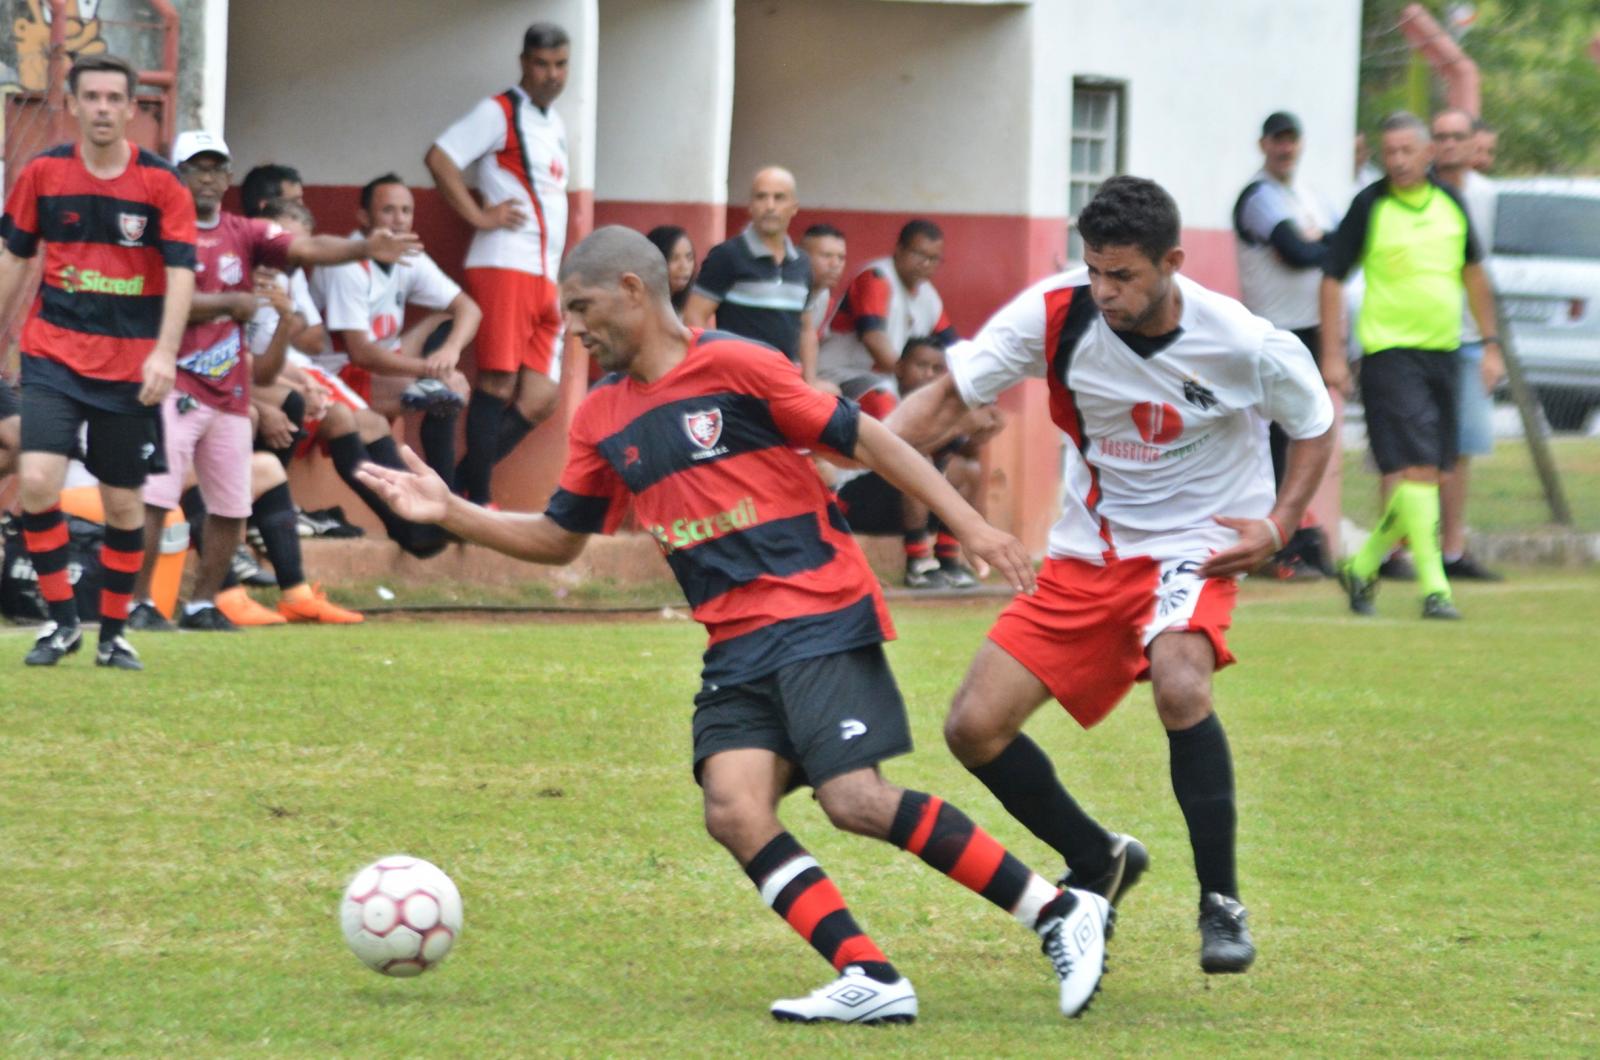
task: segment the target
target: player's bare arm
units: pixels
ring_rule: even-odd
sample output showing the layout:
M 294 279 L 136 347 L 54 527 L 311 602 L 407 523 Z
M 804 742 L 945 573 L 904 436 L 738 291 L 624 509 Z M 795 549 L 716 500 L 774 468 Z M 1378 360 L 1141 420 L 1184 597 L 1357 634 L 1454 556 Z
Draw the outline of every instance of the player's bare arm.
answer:
M 1486 392 L 1491 392 L 1505 379 L 1505 368 L 1494 301 L 1494 294 L 1486 272 L 1481 263 L 1468 263 L 1463 267 L 1462 276 L 1469 306 L 1480 335 L 1484 336 L 1481 366 L 1481 379 Z
M 11 306 L 19 291 L 27 272 L 28 260 L 15 255 L 8 250 L 0 246 L 0 314 Z
M 278 312 L 277 324 L 265 350 L 259 355 L 252 357 L 252 383 L 256 386 L 266 386 L 275 382 L 284 368 L 291 337 L 297 326 L 297 321 L 293 306 L 284 290 L 273 283 L 264 287 L 257 287 L 258 295 Z
M 915 450 L 925 455 L 934 452 L 964 431 L 970 410 L 961 396 L 951 376 L 947 374 L 917 389 L 896 407 L 885 422 L 886 426 Z
M 288 257 L 291 268 L 322 265 L 335 265 L 360 260 L 368 259 L 385 264 L 393 264 L 422 250 L 420 238 L 413 233 L 397 233 L 385 228 L 376 228 L 365 237 L 347 238 L 324 235 L 298 236 L 289 244 Z
M 477 230 L 519 229 L 527 222 L 527 213 L 515 200 L 506 200 L 496 204 L 481 206 L 468 187 L 460 169 L 445 152 L 435 145 L 425 155 L 424 162 L 446 202 L 470 225 Z
M 358 478 L 381 497 L 400 517 L 416 522 L 435 523 L 463 539 L 525 561 L 560 566 L 574 561 L 587 544 L 588 535 L 570 533 L 542 514 L 499 512 L 482 508 L 453 494 L 439 476 L 407 445 L 400 450 L 409 472 L 367 463 L 356 470 Z
M 1346 336 L 1343 309 L 1343 290 L 1341 284 L 1331 277 L 1324 276 L 1319 287 L 1320 335 L 1319 367 L 1324 381 L 1329 390 L 1348 397 L 1352 394 L 1351 379 L 1345 345 Z
M 1248 573 L 1257 569 L 1280 550 L 1299 525 L 1304 513 L 1323 478 L 1335 448 L 1336 425 L 1314 438 L 1291 441 L 1287 450 L 1284 475 L 1274 507 L 1266 518 L 1252 519 L 1221 515 L 1214 516 L 1216 522 L 1238 532 L 1240 539 L 1237 544 L 1210 557 L 1198 571 L 1202 577 L 1225 577 Z
M 428 374 L 436 378 L 444 378 L 456 370 L 465 347 L 475 336 L 484 315 L 477 303 L 464 292 L 460 292 L 451 302 L 447 309 L 451 322 L 451 329 L 438 349 L 424 358 Z
M 924 457 L 883 424 L 869 416 L 860 416 L 855 458 L 897 488 L 925 503 L 969 550 L 999 572 L 1014 590 L 1031 593 L 1035 585 L 1033 565 L 1021 542 L 1012 536 L 991 526 L 960 495 L 943 475 Z
M 427 364 L 422 358 L 387 349 L 373 340 L 365 329 L 345 329 L 337 331 L 351 361 L 360 367 L 374 374 L 410 377 L 420 377 L 428 374 Z
M 228 316 L 239 323 L 249 322 L 259 307 L 261 300 L 253 291 L 226 291 L 222 292 L 197 292 L 192 296 L 187 318 L 190 323 L 202 323 Z
M 817 378 L 817 363 L 819 348 L 817 336 L 817 324 L 808 311 L 801 315 L 797 354 L 798 362 L 803 378 L 808 385 L 815 385 Z
M 155 344 L 142 365 L 142 383 L 138 398 L 143 405 L 151 406 L 159 404 L 171 390 L 175 380 L 177 351 L 187 322 L 191 302 L 194 296 L 195 274 L 192 269 L 168 266 L 165 270 L 166 289 L 160 326 Z
M 715 316 L 719 303 L 695 291 L 691 291 L 683 313 L 683 321 L 686 326 L 704 328 L 714 327 Z
M 859 338 L 872 356 L 876 371 L 885 374 L 893 374 L 900 358 L 900 351 L 894 349 L 888 337 L 887 330 L 880 328 L 872 328 L 861 332 Z

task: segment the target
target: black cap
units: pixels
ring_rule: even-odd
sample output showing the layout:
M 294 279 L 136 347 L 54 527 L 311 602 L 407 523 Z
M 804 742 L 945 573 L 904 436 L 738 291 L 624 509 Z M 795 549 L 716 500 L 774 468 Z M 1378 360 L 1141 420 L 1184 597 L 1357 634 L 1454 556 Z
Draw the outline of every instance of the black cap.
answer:
M 1288 132 L 1292 132 L 1297 136 L 1301 134 L 1301 126 L 1297 117 L 1289 112 L 1280 111 L 1270 114 L 1265 120 L 1262 127 L 1262 137 L 1269 138 Z

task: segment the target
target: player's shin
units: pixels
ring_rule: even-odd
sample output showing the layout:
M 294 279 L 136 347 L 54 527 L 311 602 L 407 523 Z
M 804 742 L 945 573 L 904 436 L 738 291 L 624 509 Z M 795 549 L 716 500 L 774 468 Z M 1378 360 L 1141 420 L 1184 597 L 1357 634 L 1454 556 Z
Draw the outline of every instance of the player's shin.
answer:
M 1214 893 L 1238 899 L 1235 860 L 1236 808 L 1230 748 L 1220 718 L 1214 713 L 1190 728 L 1168 732 L 1172 786 L 1188 827 L 1201 894 Z
M 1040 839 L 1060 854 L 1078 879 L 1096 879 L 1106 871 L 1113 838 L 1076 803 L 1059 780 L 1047 755 L 1026 734 L 1018 734 L 997 757 L 985 764 L 968 768 L 996 797 L 1008 812 Z

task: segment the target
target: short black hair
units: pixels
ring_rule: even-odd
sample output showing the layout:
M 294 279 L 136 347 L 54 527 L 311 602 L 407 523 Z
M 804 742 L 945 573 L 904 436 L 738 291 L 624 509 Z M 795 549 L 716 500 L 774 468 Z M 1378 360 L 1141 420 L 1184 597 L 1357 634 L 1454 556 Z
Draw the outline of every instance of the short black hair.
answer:
M 944 234 L 940 226 L 931 220 L 924 218 L 914 218 L 906 223 L 901 229 L 897 238 L 896 247 L 909 247 L 912 241 L 920 237 L 936 241 L 943 241 Z
M 107 72 L 120 73 L 126 78 L 128 94 L 130 98 L 134 95 L 137 83 L 137 73 L 130 62 L 118 56 L 108 53 L 93 55 L 81 55 L 75 58 L 67 74 L 68 93 L 75 95 L 80 77 L 83 73 L 98 72 Z
M 1169 193 L 1153 180 L 1131 176 L 1116 176 L 1106 180 L 1078 216 L 1077 228 L 1086 246 L 1097 251 L 1108 246 L 1136 246 L 1153 262 L 1158 262 L 1166 253 L 1179 245 L 1181 224 L 1178 207 Z
M 246 174 L 241 183 L 241 200 L 243 213 L 247 217 L 265 216 L 263 208 L 267 202 L 280 197 L 285 183 L 304 184 L 303 180 L 298 170 L 288 165 L 268 163 L 254 167 Z
M 900 355 L 900 359 L 907 357 L 914 348 L 927 347 L 940 351 L 942 356 L 947 346 L 936 337 L 926 335 L 917 335 L 907 339 L 902 348 Z
M 258 217 L 268 220 L 294 220 L 305 226 L 309 231 L 315 229 L 315 219 L 311 210 L 302 201 L 274 198 L 260 204 Z
M 847 238 L 842 231 L 833 225 L 825 223 L 817 223 L 807 227 L 802 236 L 802 240 L 817 237 L 831 237 L 843 240 Z
M 362 187 L 360 194 L 360 205 L 362 210 L 370 212 L 372 201 L 377 189 L 386 185 L 398 185 L 405 186 L 405 182 L 397 173 L 389 172 L 370 181 Z
M 549 22 L 538 22 L 529 26 L 524 35 L 523 42 L 523 55 L 532 51 L 555 49 L 570 45 L 570 37 L 563 27 Z

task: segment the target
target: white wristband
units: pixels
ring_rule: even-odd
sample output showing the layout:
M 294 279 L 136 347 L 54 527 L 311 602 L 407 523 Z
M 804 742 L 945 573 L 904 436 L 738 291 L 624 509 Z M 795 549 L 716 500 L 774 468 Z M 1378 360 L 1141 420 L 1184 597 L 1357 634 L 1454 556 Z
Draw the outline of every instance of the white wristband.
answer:
M 1267 524 L 1273 543 L 1273 549 L 1275 553 L 1282 550 L 1285 544 L 1285 540 L 1275 520 L 1268 516 L 1263 521 Z

